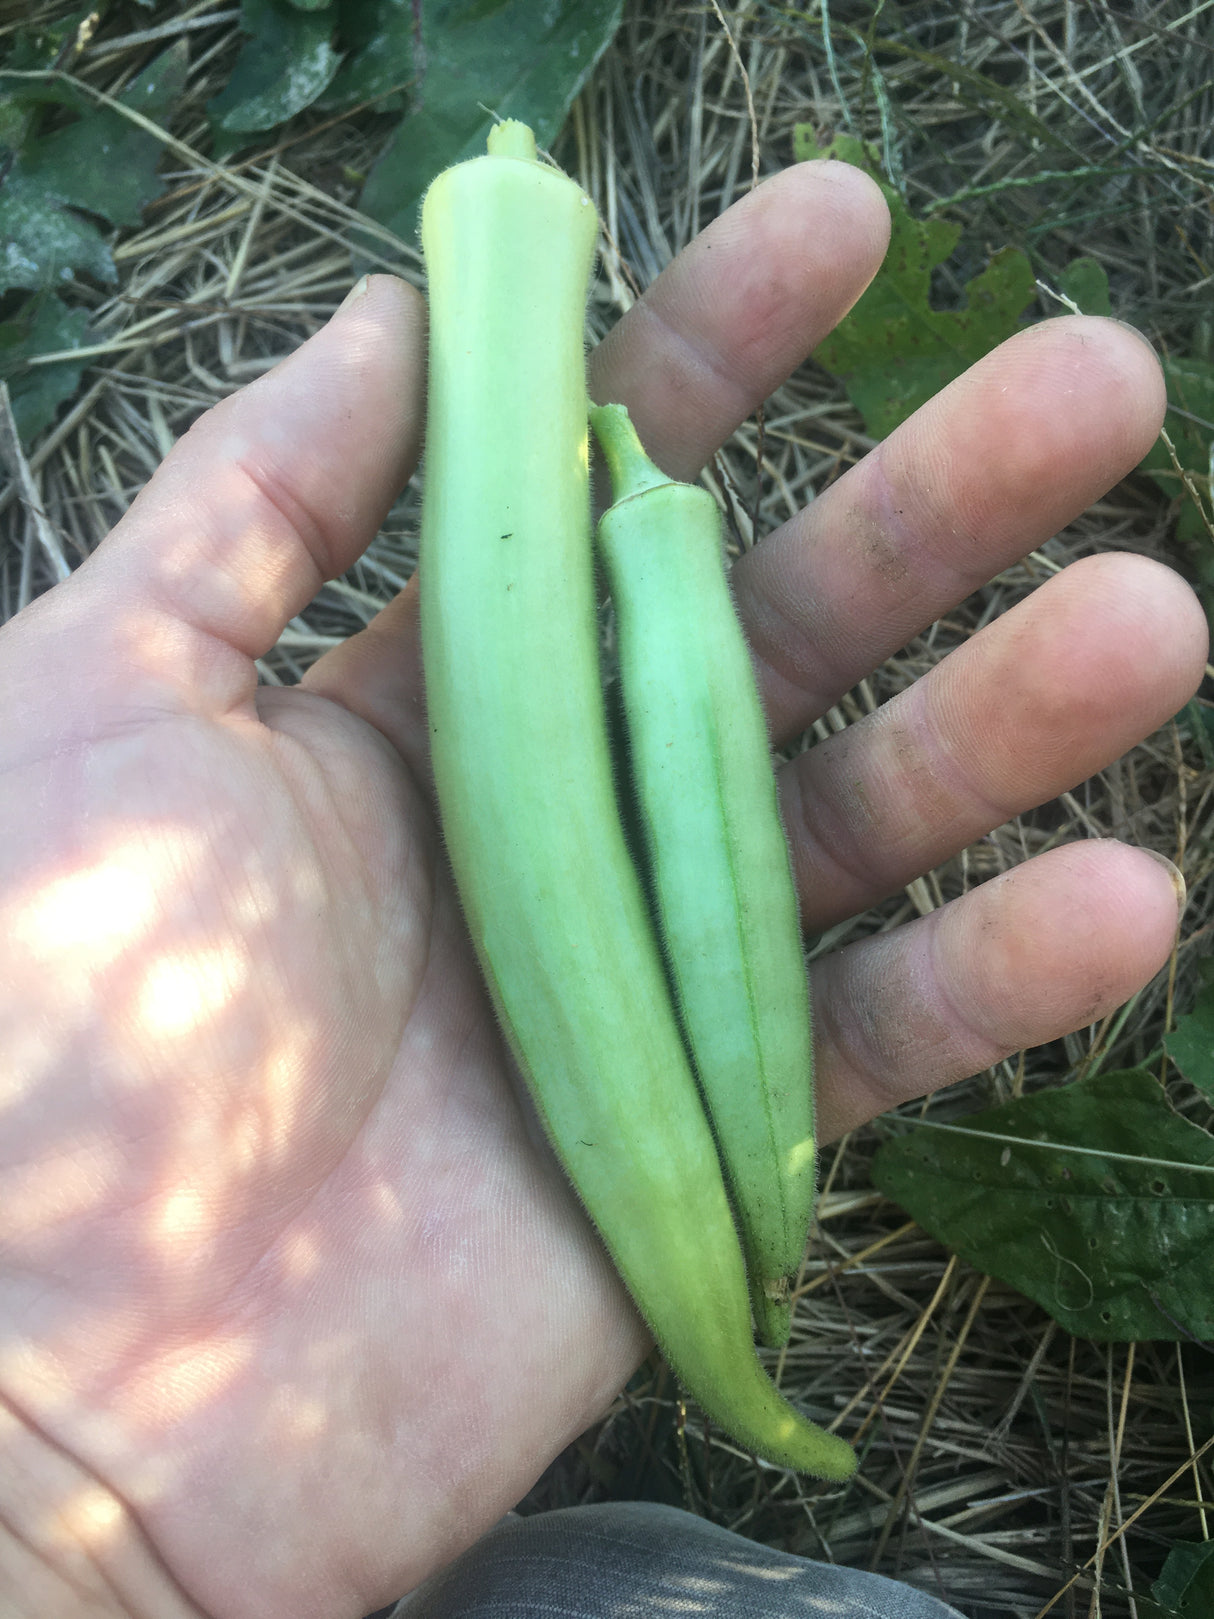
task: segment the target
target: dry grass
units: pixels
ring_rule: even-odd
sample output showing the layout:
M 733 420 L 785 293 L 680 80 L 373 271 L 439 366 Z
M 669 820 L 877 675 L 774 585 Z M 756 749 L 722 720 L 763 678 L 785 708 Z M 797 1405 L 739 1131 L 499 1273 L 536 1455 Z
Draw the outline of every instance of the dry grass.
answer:
M 936 279 L 945 301 L 1004 242 L 1026 247 L 1040 272 L 1042 315 L 1057 312 L 1053 276 L 1076 253 L 1095 255 L 1108 269 L 1116 310 L 1170 350 L 1208 355 L 1211 339 L 1214 5 L 993 0 L 986 4 L 633 4 L 625 27 L 576 109 L 556 154 L 597 197 L 608 232 L 590 322 L 604 331 L 691 236 L 762 173 L 789 162 L 795 121 L 867 136 L 916 212 L 943 206 L 966 227 L 957 257 Z M 1208 1349 L 1195 1343 L 1103 1347 L 1072 1339 L 1029 1303 L 959 1264 L 869 1188 L 868 1161 L 883 1132 L 877 1124 L 827 1151 L 820 1224 L 804 1271 L 794 1341 L 777 1366 L 784 1388 L 865 1448 L 859 1480 L 845 1492 L 805 1486 L 706 1434 L 657 1367 L 642 1372 L 610 1418 L 549 1470 L 527 1507 L 641 1493 L 682 1502 L 771 1544 L 890 1572 L 940 1594 L 973 1619 L 1134 1615 L 1172 1540 L 1205 1538 L 1214 1504 L 1206 1459 L 1214 1381 Z M 170 191 L 118 245 L 119 287 L 89 296 L 101 336 L 79 399 L 28 458 L 41 516 L 11 481 L 0 493 L 0 587 L 7 616 L 95 546 L 182 431 L 206 407 L 273 364 L 327 319 L 351 280 L 347 241 L 358 184 L 388 126 L 370 109 L 339 120 L 299 119 L 276 147 L 222 171 L 208 163 L 203 107 L 234 59 L 236 13 L 203 3 L 185 7 L 150 41 L 146 11 L 115 12 L 76 67 L 81 79 L 112 94 L 179 30 L 190 31 L 193 71 L 165 159 Z M 931 1116 L 943 1119 L 1067 1076 L 1080 1065 L 1131 1066 L 1157 1051 L 1174 1005 L 1190 998 L 1211 925 L 1210 771 L 1170 725 L 1096 779 L 990 836 L 819 943 L 821 950 L 925 912 L 1060 839 L 1109 835 L 1158 849 L 1184 866 L 1192 897 L 1174 963 L 1117 1018 L 1010 1062 L 934 1099 Z M 779 524 L 870 447 L 836 383 L 808 364 L 766 406 L 761 470 L 755 424 L 742 428 L 711 469 L 716 486 L 729 491 L 739 547 Z M 1171 547 L 1172 513 L 1154 485 L 1133 479 L 909 645 L 814 726 L 820 737 L 871 710 L 1076 556 L 1127 548 L 1186 565 Z M 324 647 L 360 628 L 412 571 L 417 507 L 408 490 L 362 561 L 294 622 L 261 667 L 266 681 L 293 682 Z M 413 249 L 383 238 L 381 263 L 417 280 Z M 1190 1092 L 1173 1098 L 1198 1123 L 1209 1114 Z

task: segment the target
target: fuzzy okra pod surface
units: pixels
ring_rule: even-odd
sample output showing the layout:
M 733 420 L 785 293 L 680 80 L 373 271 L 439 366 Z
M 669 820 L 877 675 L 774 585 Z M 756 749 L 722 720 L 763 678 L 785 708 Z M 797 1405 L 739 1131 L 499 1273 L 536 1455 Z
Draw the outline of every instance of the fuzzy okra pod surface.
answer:
M 614 604 L 629 758 L 664 948 L 684 1026 L 741 1225 L 758 1336 L 775 1347 L 787 1341 L 790 1324 L 789 1288 L 804 1252 L 816 1194 L 812 1030 L 798 906 L 763 715 L 748 650 L 726 579 L 720 511 L 707 489 L 672 481 L 646 456 L 624 406 L 594 408 L 589 419 L 610 467 L 615 501 L 599 520 L 598 537 Z
M 768 1460 L 823 1477 L 846 1478 L 855 1466 L 850 1446 L 808 1423 L 775 1389 L 753 1350 L 745 1264 L 715 1144 L 685 1050 L 644 894 L 621 827 L 600 677 L 591 530 L 583 325 L 598 220 L 589 198 L 561 172 L 538 161 L 530 130 L 509 122 L 492 131 L 487 155 L 455 166 L 436 178 L 424 199 L 421 234 L 430 288 L 429 394 L 420 571 L 423 648 L 434 773 L 444 835 L 469 928 L 494 1005 L 554 1149 L 672 1368 L 715 1423 Z

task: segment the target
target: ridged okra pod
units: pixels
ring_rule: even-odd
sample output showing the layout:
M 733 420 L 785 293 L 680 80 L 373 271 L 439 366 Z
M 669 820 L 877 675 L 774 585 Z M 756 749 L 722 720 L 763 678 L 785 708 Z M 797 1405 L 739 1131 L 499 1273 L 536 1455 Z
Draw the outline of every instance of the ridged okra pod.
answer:
M 623 405 L 593 409 L 590 418 L 611 470 L 615 502 L 602 516 L 597 533 L 615 608 L 622 694 L 631 771 L 670 974 L 744 1237 L 757 1331 L 764 1342 L 783 1343 L 789 1331 L 788 1288 L 803 1255 L 815 1199 L 813 1056 L 810 1007 L 794 881 L 779 809 L 767 733 L 748 650 L 726 579 L 720 511 L 707 489 L 672 481 L 646 456 Z
M 715 1422 L 769 1460 L 824 1477 L 845 1478 L 855 1465 L 850 1447 L 807 1422 L 778 1394 L 752 1349 L 743 1259 L 714 1145 L 681 1039 L 638 877 L 629 857 L 618 813 L 599 668 L 589 504 L 583 322 L 597 224 L 591 202 L 571 180 L 537 160 L 531 131 L 509 122 L 494 130 L 487 155 L 455 166 L 435 179 L 423 203 L 422 239 L 430 285 L 429 395 L 420 569 L 423 646 L 434 771 L 444 834 L 468 925 L 496 1010 L 553 1145 L 628 1287 L 677 1374 Z

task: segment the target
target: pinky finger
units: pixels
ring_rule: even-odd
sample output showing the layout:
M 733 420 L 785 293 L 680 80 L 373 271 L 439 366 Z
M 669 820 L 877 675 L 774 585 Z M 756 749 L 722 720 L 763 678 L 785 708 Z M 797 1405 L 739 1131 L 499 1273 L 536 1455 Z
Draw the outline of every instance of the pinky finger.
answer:
M 888 1109 L 980 1071 L 1018 1050 L 1045 1043 L 1108 1015 L 1144 985 L 1166 962 L 1174 942 L 1185 889 L 1180 874 L 1159 856 L 1109 840 L 1064 845 L 1017 867 L 922 919 L 846 947 L 815 966 L 813 974 L 817 1048 L 819 1139 L 827 1142 Z

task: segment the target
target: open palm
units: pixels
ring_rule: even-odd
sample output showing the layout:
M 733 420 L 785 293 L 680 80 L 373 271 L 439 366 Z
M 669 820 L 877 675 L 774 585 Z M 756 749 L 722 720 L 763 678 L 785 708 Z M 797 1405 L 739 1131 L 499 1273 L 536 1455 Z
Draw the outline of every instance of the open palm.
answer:
M 446 871 L 430 805 L 414 591 L 317 664 L 298 691 L 258 689 L 253 662 L 318 589 L 364 549 L 417 458 L 425 313 L 411 287 L 376 277 L 298 355 L 197 423 L 94 558 L 0 633 L 0 1460 L 0 1564 L 51 1613 L 65 1591 L 93 1602 L 64 1611 L 246 1619 L 358 1615 L 408 1588 L 475 1538 L 612 1399 L 646 1338 L 581 1212 L 517 1101 Z M 776 739 L 793 736 L 924 625 L 1071 519 L 1136 463 L 1158 432 L 1160 373 L 1143 343 L 1111 322 L 1066 319 L 1027 331 L 982 362 L 738 566 L 734 577 Z M 850 916 L 1015 814 L 1088 776 L 1160 724 L 1195 688 L 1207 657 L 1204 617 L 1177 576 L 1138 557 L 1106 555 L 1071 567 L 872 717 L 787 768 L 781 790 L 809 927 Z M 823 1135 L 1100 1016 L 1158 970 L 1177 925 L 1172 876 L 1156 860 L 1114 843 L 1056 849 L 931 916 L 828 957 L 815 979 Z M 853 303 L 882 256 L 886 225 L 880 194 L 854 170 L 810 163 L 769 181 L 696 240 L 593 356 L 592 392 L 629 402 L 645 441 L 673 475 L 689 477 Z

